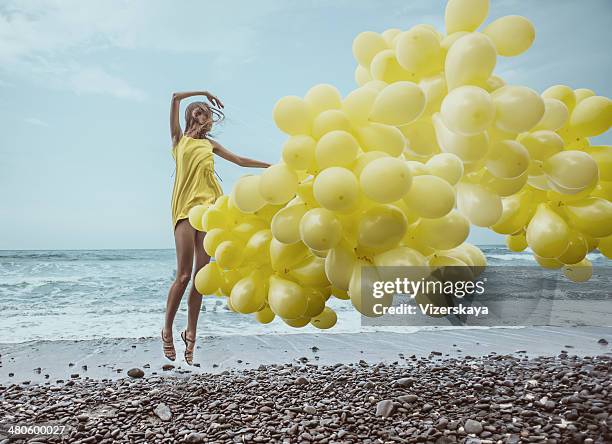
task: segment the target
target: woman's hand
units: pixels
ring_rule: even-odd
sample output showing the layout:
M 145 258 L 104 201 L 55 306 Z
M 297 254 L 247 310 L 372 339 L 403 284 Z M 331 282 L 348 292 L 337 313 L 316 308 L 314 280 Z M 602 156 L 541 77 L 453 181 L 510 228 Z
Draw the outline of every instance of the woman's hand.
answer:
M 214 95 L 210 93 L 206 92 L 205 96 L 206 96 L 209 101 L 215 106 L 219 108 L 224 108 L 224 106 L 222 102 Z

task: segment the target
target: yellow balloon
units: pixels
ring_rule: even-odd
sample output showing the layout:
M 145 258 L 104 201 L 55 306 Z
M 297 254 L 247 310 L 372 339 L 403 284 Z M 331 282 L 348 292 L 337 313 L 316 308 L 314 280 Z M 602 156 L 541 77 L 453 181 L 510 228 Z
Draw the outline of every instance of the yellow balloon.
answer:
M 552 185 L 561 192 L 565 191 L 571 194 L 579 192 L 585 189 L 595 181 L 598 177 L 598 167 L 596 162 L 589 154 L 582 151 L 570 150 L 555 154 L 547 159 L 543 164 L 543 169 Z
M 294 205 L 288 206 L 276 213 L 271 222 L 271 231 L 275 239 L 283 243 L 290 244 L 300 241 L 300 235 L 299 228 L 300 222 L 303 216 L 308 210 L 308 206 L 304 203 L 299 203 Z
M 578 103 L 571 114 L 570 121 L 570 125 L 578 136 L 590 137 L 599 135 L 607 131 L 612 124 L 612 102 L 609 98 L 600 96 L 591 96 Z
M 383 157 L 389 157 L 388 153 L 381 151 L 369 151 L 367 152 L 363 152 L 359 154 L 355 162 L 352 167 L 352 170 L 356 177 L 359 177 L 364 168 L 371 162 L 376 159 Z
M 417 119 L 421 114 L 425 106 L 425 95 L 422 89 L 415 83 L 408 81 L 399 81 L 385 87 L 378 95 L 372 107 L 369 117 L 371 121 L 397 126 L 407 124 Z
M 388 83 L 382 80 L 378 80 L 374 79 L 370 81 L 363 85 L 364 88 L 372 89 L 378 93 L 384 89 L 388 84 Z
M 535 29 L 533 25 L 527 18 L 516 15 L 510 15 L 494 20 L 482 31 L 492 39 L 496 47 L 498 54 L 509 57 L 518 55 L 526 51 L 532 44 L 535 39 Z
M 597 238 L 604 238 L 612 235 L 612 202 L 598 197 L 590 197 L 583 200 L 575 202 L 568 202 L 564 208 L 570 222 L 574 228 L 580 231 L 584 234 Z
M 485 157 L 489 148 L 489 141 L 487 133 L 483 132 L 475 135 L 466 136 L 455 133 L 449 130 L 437 112 L 432 118 L 438 143 L 442 151 L 448 153 L 455 154 L 465 163 L 477 162 Z
M 516 252 L 520 252 L 525 250 L 528 245 L 524 231 L 514 235 L 506 235 L 506 244 L 509 250 Z
M 337 298 L 343 300 L 349 300 L 350 298 L 350 296 L 348 294 L 347 290 L 343 290 L 336 288 L 332 287 L 332 294 Z
M 524 171 L 522 174 L 513 178 L 500 178 L 492 174 L 486 169 L 484 169 L 480 182 L 482 186 L 494 192 L 502 197 L 506 197 L 517 193 L 523 189 L 528 184 L 529 176 L 529 170 Z
M 321 287 L 328 286 L 330 283 L 327 278 L 325 272 L 325 259 L 317 256 L 309 256 L 301 262 L 297 264 L 289 271 L 288 276 L 296 280 L 304 287 Z
M 359 259 L 354 265 L 348 292 L 352 305 L 363 315 L 369 317 L 378 317 L 382 315 L 380 309 L 383 307 L 388 307 L 392 305 L 393 299 L 393 295 L 387 294 L 380 298 L 375 298 L 372 291 L 374 282 L 381 280 L 374 266 L 365 260 Z M 370 267 L 366 276 L 362 278 L 363 267 Z
M 222 279 L 218 264 L 215 262 L 209 262 L 196 273 L 194 281 L 195 287 L 199 294 L 204 295 L 211 295 L 218 290 L 222 283 Z
M 342 110 L 352 124 L 358 126 L 364 126 L 368 121 L 369 115 L 378 94 L 378 91 L 372 88 L 361 87 L 348 94 L 344 99 L 342 103 Z
M 262 324 L 267 324 L 273 321 L 275 317 L 275 316 L 274 312 L 270 309 L 269 305 L 266 304 L 262 309 L 255 313 L 255 317 L 258 322 Z
M 258 262 L 268 262 L 270 258 L 270 243 L 272 239 L 272 234 L 270 229 L 263 229 L 253 234 L 248 241 L 243 252 L 244 260 L 254 260 Z
M 447 34 L 451 34 L 460 31 L 464 31 L 471 32 L 476 30 L 484 21 L 488 15 L 489 9 L 489 0 L 448 0 L 445 11 L 445 26 Z
M 255 271 L 253 271 L 247 276 L 239 280 L 232 288 L 230 296 L 232 306 L 237 312 L 245 314 L 254 313 L 265 307 L 266 300 L 263 283 Z
M 295 328 L 300 328 L 304 327 L 309 324 L 310 320 L 310 318 L 306 316 L 295 319 L 283 319 L 284 322 L 288 325 Z
M 361 188 L 364 194 L 369 198 L 380 203 L 390 203 L 401 199 L 408 191 L 412 183 L 412 175 L 409 168 L 403 160 L 392 157 L 381 157 L 370 162 L 365 166 L 359 177 Z
M 537 211 L 529 223 L 526 232 L 526 236 L 528 244 L 535 254 L 543 258 L 551 259 L 559 257 L 568 247 L 570 234 L 570 230 L 564 219 L 555 212 L 546 204 L 538 204 Z
M 498 221 L 490 228 L 498 234 L 514 234 L 523 230 L 523 227 L 527 225 L 533 213 L 531 202 L 532 193 L 527 192 L 523 192 L 502 198 L 502 214 Z
M 334 109 L 341 109 L 341 95 L 337 88 L 329 84 L 319 84 L 309 89 L 304 98 L 304 100 L 308 105 L 313 116 L 316 116 L 324 111 Z
M 350 280 L 356 258 L 355 254 L 349 243 L 344 240 L 330 250 L 325 260 L 325 273 L 328 280 L 335 288 L 343 290 L 348 290 Z
M 305 245 L 316 250 L 324 250 L 335 247 L 340 241 L 342 237 L 342 226 L 332 211 L 324 208 L 314 208 L 305 213 L 300 222 L 300 232 L 301 238 Z
M 355 68 L 354 78 L 357 85 L 362 86 L 366 84 L 368 82 L 372 80 L 371 74 L 370 73 L 369 68 L 359 65 Z
M 265 229 L 268 225 L 266 222 L 258 218 L 252 216 L 242 220 L 244 221 L 237 225 L 233 228 L 231 233 L 240 240 L 245 243 L 248 242 L 252 235 L 260 230 Z
M 383 151 L 394 157 L 399 156 L 404 150 L 406 143 L 404 136 L 398 128 L 388 125 L 375 122 L 372 122 L 358 129 L 358 136 L 361 146 L 364 151 Z
M 206 232 L 203 242 L 203 244 L 205 251 L 209 256 L 214 257 L 216 249 L 220 243 L 226 240 L 230 240 L 231 236 L 228 231 L 221 228 L 215 228 Z
M 543 161 L 547 159 L 551 156 L 562 151 L 564 146 L 563 140 L 556 132 L 545 130 L 540 130 L 529 133 L 520 134 L 517 140 L 520 143 L 528 150 L 530 160 L 536 160 Z
M 430 171 L 426 165 L 419 161 L 417 161 L 409 160 L 405 162 L 406 164 L 409 168 L 413 177 L 424 175 L 430 175 Z
M 493 75 L 491 76 L 490 76 L 485 85 L 485 90 L 489 92 L 490 93 L 506 85 L 506 83 L 503 79 L 498 76 L 494 75 Z
M 396 28 L 386 29 L 382 34 L 382 36 L 390 49 L 394 47 L 394 41 L 397 36 L 402 32 L 400 29 Z
M 429 118 L 419 119 L 407 125 L 400 127 L 400 130 L 405 137 L 406 141 L 406 147 L 404 153 L 409 152 L 421 158 L 427 159 L 429 156 L 441 152 L 437 142 L 434 126 Z
M 325 307 L 323 311 L 319 315 L 315 316 L 310 320 L 310 324 L 317 328 L 322 329 L 330 329 L 336 324 L 337 320 L 337 316 L 335 312 L 329 307 Z
M 536 255 L 534 255 L 534 257 L 536 261 L 541 266 L 546 269 L 559 269 L 563 267 L 563 263 L 554 258 L 543 258 Z
M 576 104 L 587 98 L 596 95 L 594 91 L 590 89 L 584 88 L 581 88 L 574 90 Z
M 572 281 L 578 283 L 587 281 L 592 277 L 593 271 L 592 263 L 586 258 L 579 263 L 571 265 L 566 265 L 563 270 L 566 277 Z
M 490 126 L 495 116 L 495 109 L 493 102 L 489 93 L 480 87 L 469 85 L 465 85 L 456 88 L 449 92 L 442 102 L 440 113 L 447 128 L 456 133 L 467 136 L 474 135 L 482 132 Z
M 309 250 L 301 241 L 293 244 L 285 244 L 278 241 L 273 237 L 270 242 L 270 258 L 272 269 L 277 272 L 285 273 L 302 260 L 309 255 Z
M 306 288 L 305 291 L 307 298 L 307 308 L 306 312 L 305 317 L 311 318 L 319 315 L 324 311 L 325 307 L 325 302 L 326 300 L 322 293 L 317 289 L 311 288 Z
M 424 27 L 416 26 L 409 30 L 398 35 L 395 46 L 398 63 L 405 69 L 410 72 L 414 72 L 419 77 L 426 76 L 441 71 L 442 67 L 442 58 L 443 54 L 438 37 L 435 31 Z
M 574 91 L 569 87 L 565 85 L 554 85 L 545 90 L 542 94 L 542 98 L 550 98 L 559 100 L 565 104 L 570 113 L 574 108 L 576 103 L 576 97 Z
M 359 219 L 358 232 L 358 241 L 361 246 L 378 251 L 386 250 L 396 246 L 402 238 L 406 232 L 407 226 L 407 221 L 403 212 L 393 205 L 376 205 L 363 213 Z
M 445 62 L 445 71 L 447 83 L 449 91 L 457 87 L 464 85 L 474 85 L 484 87 L 487 81 L 491 75 L 496 64 L 497 54 L 494 44 L 488 36 L 477 32 L 473 32 L 459 38 L 456 42 L 454 42 L 448 51 Z
M 312 134 L 315 139 L 319 139 L 328 133 L 339 130 L 349 132 L 353 130 L 350 120 L 347 117 L 342 110 L 334 109 L 330 110 L 324 111 L 315 118 L 313 124 Z
M 450 153 L 441 153 L 433 156 L 425 163 L 429 171 L 434 175 L 446 180 L 449 184 L 454 185 L 463 177 L 464 171 L 463 163 L 457 155 Z
M 321 206 L 329 210 L 336 211 L 343 211 L 355 208 L 358 202 L 359 190 L 358 180 L 350 170 L 340 167 L 329 167 L 318 174 L 314 181 L 313 190 L 314 197 Z
M 543 99 L 533 90 L 524 86 L 507 85 L 495 91 L 491 94 L 496 110 L 496 114 L 495 125 L 501 130 L 513 133 L 518 133 L 528 131 L 540 122 L 544 114 L 545 108 Z
M 266 168 L 260 177 L 258 190 L 265 201 L 272 204 L 282 204 L 287 202 L 295 196 L 298 184 L 298 179 L 296 173 L 286 164 L 280 163 Z
M 557 258 L 561 263 L 568 265 L 576 264 L 583 260 L 588 252 L 588 245 L 584 236 L 580 232 L 576 231 L 572 231 L 570 234 L 568 246 L 564 253 Z
M 304 289 L 298 284 L 286 279 L 284 279 L 276 275 L 271 275 L 269 279 L 268 302 L 271 309 L 274 313 L 284 319 L 296 319 L 305 315 L 308 302 Z
M 499 178 L 506 179 L 516 178 L 526 172 L 530 161 L 529 153 L 525 147 L 519 142 L 512 140 L 503 140 L 491 144 L 490 149 L 487 155 L 486 164 L 487 170 L 493 175 Z
M 388 83 L 392 83 L 402 81 L 417 81 L 418 77 L 415 73 L 404 69 L 399 63 L 397 59 L 395 50 L 391 49 L 387 49 L 380 52 L 374 57 L 370 66 L 371 77 L 376 80 L 381 80 Z
M 420 242 L 435 249 L 446 250 L 454 248 L 463 243 L 467 238 L 469 234 L 469 221 L 460 213 L 456 209 L 441 218 L 431 219 L 422 218 L 418 221 L 413 234 L 414 238 Z
M 434 113 L 439 111 L 442 101 L 448 92 L 445 75 L 442 73 L 434 76 L 421 79 L 419 85 L 425 94 L 426 102 L 425 107 L 421 116 L 430 116 Z
M 337 130 L 326 133 L 316 144 L 315 156 L 317 164 L 321 170 L 331 167 L 342 167 L 349 168 L 355 160 L 359 151 L 359 144 L 353 135 L 348 132 L 340 130 Z
M 439 177 L 432 175 L 421 175 L 413 178 L 412 185 L 407 193 L 403 198 L 409 210 L 421 217 L 432 218 L 438 218 L 446 215 L 454 208 L 455 202 L 455 192 L 452 186 L 445 180 Z
M 296 136 L 292 136 L 284 143 L 282 154 L 283 161 L 291 168 L 295 170 L 306 170 L 313 161 L 315 152 L 316 140 L 309 136 L 303 135 L 298 135 Z
M 460 182 L 457 186 L 457 208 L 473 225 L 484 227 L 489 227 L 493 225 L 500 219 L 503 210 L 501 197 L 479 185 Z
M 244 245 L 236 241 L 228 240 L 220 243 L 215 250 L 215 259 L 221 268 L 225 270 L 236 268 L 241 264 L 243 258 L 242 253 Z
M 612 146 L 593 146 L 585 149 L 585 151 L 595 160 L 598 166 L 599 174 L 599 179 L 603 181 L 612 181 Z
M 199 231 L 204 231 L 202 224 L 202 216 L 209 207 L 209 205 L 196 205 L 189 209 L 188 216 L 188 220 L 192 227 Z
M 544 115 L 533 130 L 548 130 L 555 131 L 563 127 L 568 122 L 569 116 L 569 112 L 567 107 L 564 103 L 557 99 L 549 98 L 543 98 L 545 108 Z
M 230 195 L 230 200 L 244 213 L 252 213 L 262 208 L 266 203 L 259 191 L 261 176 L 251 175 L 244 175 L 236 182 Z
M 380 34 L 370 31 L 365 31 L 357 35 L 353 41 L 352 48 L 353 55 L 359 64 L 367 68 L 376 54 L 388 48 L 384 38 Z
M 378 272 L 381 278 L 388 281 L 393 280 L 397 277 L 398 273 L 397 267 L 402 267 L 401 272 L 401 277 L 406 277 L 411 280 L 417 281 L 427 277 L 430 273 L 427 258 L 417 250 L 406 246 L 400 246 L 378 254 L 373 257 L 373 262 L 378 268 Z
M 599 243 L 597 247 L 602 254 L 609 259 L 612 259 L 612 236 L 607 236 L 609 237 L 602 238 Z
M 295 96 L 285 96 L 277 101 L 273 110 L 273 118 L 276 125 L 280 130 L 290 135 L 297 135 L 302 134 L 306 135 L 310 134 L 312 127 L 312 120 L 309 108 L 305 101 L 299 97 Z

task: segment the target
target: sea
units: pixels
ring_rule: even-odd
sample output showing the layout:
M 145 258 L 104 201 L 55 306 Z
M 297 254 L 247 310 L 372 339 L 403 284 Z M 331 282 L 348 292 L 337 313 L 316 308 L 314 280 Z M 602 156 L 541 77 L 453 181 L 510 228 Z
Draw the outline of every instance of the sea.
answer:
M 14 343 L 45 340 L 81 340 L 107 338 L 157 337 L 163 323 L 167 295 L 176 273 L 176 260 L 174 249 L 145 250 L 0 250 L 0 343 Z M 267 325 L 258 324 L 252 315 L 238 314 L 227 310 L 224 297 L 205 296 L 198 326 L 198 335 L 228 335 L 318 333 L 318 329 L 310 325 L 297 329 L 287 326 L 280 318 Z M 348 301 L 331 298 L 327 304 L 338 314 L 338 323 L 329 333 L 342 333 L 394 329 L 390 327 L 364 326 L 360 315 Z M 512 253 L 504 246 L 481 246 L 490 266 L 536 266 L 530 252 Z M 186 291 L 176 318 L 175 332 L 186 324 L 188 291 Z M 599 253 L 592 253 L 588 255 L 594 265 L 611 263 Z M 413 327 L 397 327 L 412 332 L 428 326 Z

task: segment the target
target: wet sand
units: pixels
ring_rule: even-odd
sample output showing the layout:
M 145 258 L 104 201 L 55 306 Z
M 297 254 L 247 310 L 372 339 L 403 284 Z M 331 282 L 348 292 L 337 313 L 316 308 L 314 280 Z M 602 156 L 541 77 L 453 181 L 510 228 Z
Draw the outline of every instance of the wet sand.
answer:
M 609 348 L 598 343 L 599 339 L 604 338 L 612 342 L 612 327 L 527 327 L 486 329 L 470 328 L 421 331 L 411 333 L 382 332 L 272 335 L 232 336 L 198 336 L 197 348 L 194 354 L 194 366 L 187 365 L 182 358 L 184 346 L 177 332 L 174 340 L 178 359 L 173 363 L 162 356 L 160 339 L 156 338 L 91 340 L 87 341 L 36 341 L 14 344 L 0 344 L 0 384 L 21 383 L 54 383 L 59 380 L 78 379 L 115 379 L 126 377 L 128 369 L 139 368 L 147 375 L 185 375 L 189 373 L 217 373 L 227 369 L 255 368 L 262 364 L 294 362 L 303 358 L 321 365 L 340 363 L 350 364 L 364 360 L 371 363 L 396 361 L 403 355 L 427 356 L 434 350 L 445 357 L 480 356 L 493 352 L 506 354 L 524 351 L 527 356 L 555 356 L 567 345 L 567 350 L 580 356 L 601 354 L 612 352 Z M 163 365 L 173 365 L 174 369 L 164 370 Z

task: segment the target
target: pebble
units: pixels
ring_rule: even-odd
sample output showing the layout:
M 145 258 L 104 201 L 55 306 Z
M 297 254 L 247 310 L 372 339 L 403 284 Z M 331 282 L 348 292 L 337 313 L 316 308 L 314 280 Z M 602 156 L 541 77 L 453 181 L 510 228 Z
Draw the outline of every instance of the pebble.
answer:
M 154 409 L 154 413 L 163 421 L 168 421 L 172 418 L 172 413 L 170 409 L 166 404 L 162 403 L 161 403 Z
M 394 405 L 392 401 L 388 399 L 386 399 L 378 402 L 376 408 L 376 416 L 389 417 L 393 413 L 394 409 Z
M 483 431 L 483 427 L 481 423 L 478 421 L 472 419 L 468 419 L 465 423 L 464 425 L 464 429 L 466 433 L 471 434 L 479 434 Z
M 142 369 L 138 368 L 133 368 L 127 371 L 128 376 L 134 378 L 140 378 L 144 377 L 144 372 Z

